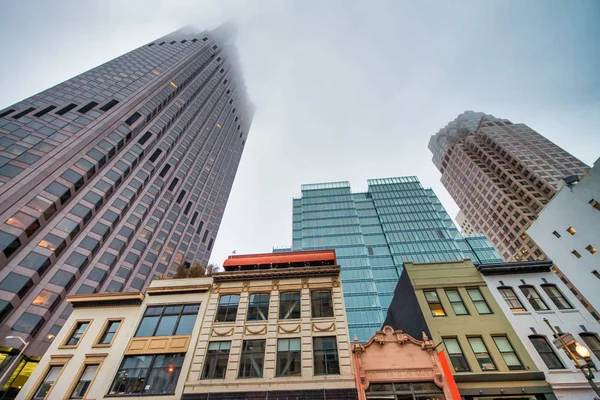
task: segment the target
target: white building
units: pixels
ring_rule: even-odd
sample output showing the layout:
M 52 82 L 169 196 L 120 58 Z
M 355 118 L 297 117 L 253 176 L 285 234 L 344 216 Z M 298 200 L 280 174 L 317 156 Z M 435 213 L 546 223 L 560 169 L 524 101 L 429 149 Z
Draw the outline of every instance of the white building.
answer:
M 460 230 L 463 235 L 471 235 L 477 233 L 471 225 L 466 218 L 466 217 L 462 211 L 459 211 L 456 217 L 456 221 L 459 226 L 460 226 Z
M 574 361 L 570 360 L 565 350 L 555 346 L 553 333 L 543 319 L 547 319 L 559 333 L 570 333 L 576 341 L 589 349 L 591 354 L 591 361 L 600 367 L 600 325 L 580 303 L 553 271 L 551 261 L 528 261 L 508 263 L 486 264 L 477 267 L 500 306 L 524 344 L 539 369 L 544 372 L 558 399 L 587 400 L 594 398 L 594 393 L 583 373 L 575 367 Z M 598 376 L 596 382 L 600 383 Z
M 530 236 L 581 294 L 593 309 L 594 318 L 600 320 L 600 255 L 597 251 L 600 247 L 600 158 L 590 170 L 577 182 L 576 180 L 570 183 L 562 182 L 562 186 L 557 193 L 541 212 L 536 220 L 527 231 Z

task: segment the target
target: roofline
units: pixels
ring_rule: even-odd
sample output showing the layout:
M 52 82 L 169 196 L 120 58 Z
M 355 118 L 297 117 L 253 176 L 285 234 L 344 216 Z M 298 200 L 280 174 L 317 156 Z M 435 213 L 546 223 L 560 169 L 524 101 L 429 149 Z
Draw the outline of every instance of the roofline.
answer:
M 501 263 L 481 264 L 476 266 L 477 270 L 484 275 L 495 275 L 523 273 L 548 272 L 553 266 L 553 262 L 549 260 L 545 260 L 541 261 L 535 261 L 513 262 Z
M 266 261 L 271 258 L 276 259 L 290 259 L 289 261 L 299 262 L 304 261 L 301 256 L 314 255 L 324 255 L 323 260 L 332 260 L 337 266 L 337 259 L 335 249 L 328 249 L 326 250 L 296 251 L 273 253 L 266 253 L 235 255 L 230 255 L 223 264 L 223 267 L 246 265 L 266 264 Z M 239 262 L 243 260 L 243 264 Z M 254 260 L 261 260 L 258 262 Z
M 305 267 L 278 269 L 279 268 L 241 271 L 224 271 L 213 275 L 214 282 L 231 281 L 244 281 L 251 280 L 272 279 L 276 278 L 287 279 L 298 277 L 323 276 L 339 276 L 340 272 L 340 266 L 336 265 L 331 266 Z

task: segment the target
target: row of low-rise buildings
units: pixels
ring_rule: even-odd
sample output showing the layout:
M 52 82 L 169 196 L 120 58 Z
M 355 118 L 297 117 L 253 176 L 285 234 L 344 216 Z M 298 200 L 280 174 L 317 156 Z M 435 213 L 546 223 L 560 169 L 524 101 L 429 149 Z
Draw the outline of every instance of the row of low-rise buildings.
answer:
M 594 395 L 585 378 L 554 339 L 545 319 L 562 335 L 569 334 L 592 351 L 589 362 L 600 363 L 599 325 L 586 310 L 576 308 L 577 300 L 551 270 L 551 262 L 498 263 L 476 266 L 469 260 L 405 264 L 384 324 L 367 342 L 349 337 L 339 263 L 333 250 L 310 251 L 231 256 L 224 264 L 225 271 L 201 278 L 155 280 L 144 293 L 137 292 L 73 295 L 67 299 L 75 309 L 17 398 L 22 399 L 88 399 L 140 397 L 170 399 L 297 399 L 437 399 L 493 400 L 589 399 Z

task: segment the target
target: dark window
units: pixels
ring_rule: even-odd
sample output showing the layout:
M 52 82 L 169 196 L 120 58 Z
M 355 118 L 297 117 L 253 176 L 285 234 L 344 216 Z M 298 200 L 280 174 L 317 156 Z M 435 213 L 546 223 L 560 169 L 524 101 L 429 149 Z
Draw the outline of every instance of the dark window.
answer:
M 178 178 L 174 178 L 171 182 L 168 188 L 169 191 L 172 191 L 176 186 L 179 181 L 179 179 Z M 180 202 L 179 198 L 178 200 L 178 204 Z M 183 191 L 182 193 L 184 193 Z M 181 194 L 180 195 L 181 197 Z
M 88 280 L 89 279 L 96 282 L 102 282 L 106 277 L 107 273 L 108 272 L 104 270 L 96 267 L 94 267 L 90 272 L 88 276 Z
M 482 338 L 480 337 L 468 337 L 467 339 L 471 347 L 480 366 L 483 371 L 497 370 L 493 360 L 490 355 L 486 346 Z
M 147 307 L 142 320 L 135 335 L 137 337 L 162 336 L 181 335 L 187 335 L 191 334 L 199 309 L 199 304 L 187 304 L 185 305 L 161 306 L 151 306 Z
M 48 199 L 44 197 L 38 195 L 27 204 L 30 207 L 38 211 L 43 214 L 46 220 L 49 220 L 56 211 L 56 207 L 54 203 Z M 6 222 L 10 224 L 10 219 Z
M 21 316 L 16 322 L 13 326 L 12 329 L 16 331 L 26 333 L 32 336 L 36 334 L 43 325 L 44 321 L 43 317 L 26 312 L 24 312 Z
M 12 109 L 9 109 L 7 110 L 6 110 L 2 112 L 0 112 L 0 118 L 4 117 L 10 114 L 16 110 Z
M 2 322 L 5 318 L 13 309 L 14 308 L 11 303 L 5 300 L 0 300 L 0 322 Z
M 301 317 L 301 299 L 300 292 L 281 292 L 279 298 L 280 296 L 279 311 L 279 319 L 297 319 Z
M 78 110 L 78 112 L 82 113 L 86 113 L 98 105 L 98 103 L 93 101 L 83 107 Z
M 506 336 L 493 336 L 493 339 L 507 366 L 511 370 L 523 370 L 524 368 L 515 351 L 510 342 Z
M 224 341 L 220 342 L 209 342 L 208 348 L 204 363 L 204 368 L 202 376 L 202 379 L 224 379 L 226 374 L 227 367 L 231 343 L 230 341 Z
M 53 234 L 47 234 L 38 244 L 38 246 L 45 248 L 53 252 L 57 257 L 63 252 L 66 247 L 66 240 Z
M 467 288 L 467 292 L 469 296 L 473 302 L 479 314 L 490 314 L 492 313 L 479 288 Z
M 46 191 L 60 198 L 61 204 L 65 204 L 70 198 L 71 196 L 70 189 L 66 186 L 54 181 L 44 189 Z
M 110 253 L 106 252 L 100 257 L 99 262 L 106 265 L 107 265 L 112 268 L 116 263 L 117 259 L 117 257 Z
M 244 340 L 243 343 L 238 378 L 251 378 L 262 377 L 264 364 L 265 340 Z
M 117 100 L 111 99 L 113 100 L 111 100 L 103 106 L 101 107 L 100 108 L 101 111 L 107 111 L 114 107 L 115 105 L 119 103 Z
M 92 211 L 90 208 L 86 207 L 81 204 L 77 204 L 71 209 L 71 213 L 83 219 L 84 226 L 86 224 L 87 224 L 92 217 Z
M 67 264 L 75 267 L 80 271 L 81 271 L 87 266 L 89 261 L 88 260 L 87 256 L 77 252 L 73 252 L 67 259 L 65 262 Z
M 121 291 L 123 287 L 123 283 L 114 280 L 110 282 L 106 289 L 106 292 L 110 293 L 114 293 L 119 292 Z
M 465 372 L 470 370 L 468 363 L 464 355 L 460 345 L 456 338 L 444 338 L 443 341 L 449 356 L 451 362 L 454 368 L 455 372 Z
M 122 321 L 120 320 L 110 320 L 106 326 L 98 342 L 98 344 L 102 344 L 106 345 L 111 344 L 118 329 Z
M 502 296 L 513 313 L 516 312 L 522 312 L 526 311 L 526 310 L 514 291 L 511 287 L 498 287 L 498 290 Z
M 35 108 L 31 107 L 30 107 L 26 109 L 17 114 L 16 114 L 11 118 L 17 119 L 35 110 Z
M 21 245 L 19 238 L 15 236 L 2 231 L 0 231 L 0 249 L 4 254 L 7 259 L 16 252 L 16 251 Z
M 240 295 L 222 295 L 219 299 L 219 303 L 217 312 L 215 322 L 220 322 L 235 321 L 237 313 L 238 306 Z
M 185 354 L 167 354 L 163 355 L 151 355 L 125 356 L 112 384 L 108 394 L 111 395 L 126 395 L 157 394 L 161 395 L 174 394 L 181 370 Z
M 91 321 L 78 321 L 75 325 L 70 334 L 68 338 L 64 343 L 65 346 L 77 346 L 87 329 Z
M 259 320 L 267 320 L 268 317 L 270 294 L 250 294 L 248 307 L 247 318 L 248 321 Z
M 209 231 L 210 230 L 206 230 L 204 234 L 202 239 L 202 243 L 205 243 L 208 237 Z
M 434 317 L 447 316 L 444 310 L 436 290 L 424 290 L 423 292 L 432 314 Z
M 171 167 L 170 163 L 169 165 L 168 163 L 161 171 L 159 174 L 160 177 L 162 178 L 166 177 L 165 176 L 168 172 Z
M 533 335 L 528 337 L 533 344 L 536 350 L 541 357 L 544 362 L 549 369 L 564 369 L 564 366 L 548 342 L 545 336 L 537 335 Z
M 87 364 L 82 372 L 80 377 L 74 389 L 69 398 L 70 399 L 83 399 L 88 391 L 89 387 L 97 372 L 99 365 L 97 364 Z
M 106 163 L 106 155 L 98 150 L 96 149 L 91 149 L 87 154 L 89 157 L 97 161 L 98 163 L 99 168 L 102 168 Z
M 72 104 L 72 103 L 70 104 L 56 112 L 57 115 L 61 115 L 61 116 L 65 114 L 70 111 L 76 107 L 76 104 Z
M 469 313 L 465 306 L 465 305 L 457 289 L 446 289 L 445 292 L 456 315 L 468 315 Z
M 276 376 L 301 376 L 301 338 L 292 338 L 290 339 L 278 339 L 277 344 L 277 359 Z
M 152 133 L 150 132 L 146 132 L 138 141 L 138 142 L 140 145 L 144 145 L 150 138 L 152 135 Z
M 188 215 L 189 212 L 192 205 L 192 201 L 188 202 L 185 209 L 184 210 L 184 215 Z
M 80 286 L 81 287 L 77 290 L 76 294 L 88 294 L 95 293 L 96 289 L 94 287 L 87 285 L 84 284 Z
M 35 117 L 40 117 L 55 109 L 57 107 L 55 106 L 49 106 L 45 108 L 34 114 Z
M 593 353 L 600 361 L 600 341 L 595 333 L 587 332 L 583 333 L 580 333 L 580 336 L 585 343 L 587 344 L 588 348 L 592 354 Z
M 56 228 L 66 233 L 68 233 L 70 238 L 73 240 L 80 231 L 80 227 L 78 223 L 70 219 L 65 217 L 56 225 Z
M 336 336 L 331 337 L 313 337 L 313 344 L 314 374 L 317 375 L 336 374 L 340 374 Z
M 149 161 L 154 162 L 159 157 L 162 152 L 162 150 L 161 149 L 157 149 L 151 156 L 149 160 Z
M 38 272 L 39 275 L 41 276 L 51 264 L 49 257 L 38 253 L 33 251 L 32 251 L 18 264 L 20 265 Z
M 64 270 L 58 270 L 50 280 L 49 282 L 65 289 L 68 290 L 75 280 L 75 276 L 74 274 Z
M 125 122 L 126 124 L 131 126 L 133 124 L 141 117 L 141 114 L 137 112 L 136 112 L 130 116 Z
M 16 273 L 11 271 L 0 283 L 0 289 L 13 293 L 16 293 L 21 299 L 33 285 L 33 283 L 30 278 Z
M 39 221 L 34 217 L 30 215 L 20 211 L 18 211 L 11 217 L 6 221 L 6 224 L 13 226 L 19 229 L 24 230 L 27 236 L 31 237 L 40 226 Z
M 536 289 L 532 286 L 523 285 L 519 287 L 533 308 L 537 311 L 544 311 L 549 309 L 546 304 L 540 296 Z
M 45 399 L 48 393 L 54 384 L 57 380 L 64 366 L 62 365 L 52 365 L 48 370 L 48 371 L 39 385 L 33 396 L 32 400 L 41 400 Z
M 104 201 L 102 196 L 92 191 L 89 191 L 82 199 L 87 201 L 93 205 L 95 210 L 98 211 L 98 210 L 102 205 Z
M 311 314 L 312 318 L 334 317 L 332 297 L 331 291 L 311 291 Z
M 573 307 L 559 290 L 556 285 L 552 284 L 542 284 L 541 287 L 558 309 L 564 310 L 565 309 L 572 309 Z

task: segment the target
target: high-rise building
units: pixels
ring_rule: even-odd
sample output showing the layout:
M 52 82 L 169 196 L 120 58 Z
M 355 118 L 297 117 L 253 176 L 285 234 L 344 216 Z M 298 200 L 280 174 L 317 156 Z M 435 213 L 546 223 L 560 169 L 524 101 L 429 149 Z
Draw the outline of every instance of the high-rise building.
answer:
M 490 244 L 483 246 L 474 239 L 471 245 L 464 240 L 432 190 L 423 188 L 416 176 L 368 180 L 368 192 L 352 193 L 349 182 L 339 182 L 302 185 L 302 197 L 293 200 L 293 250 L 308 250 L 335 249 L 341 268 L 345 302 L 351 339 L 356 334 L 361 342 L 367 341 L 382 325 L 404 263 L 408 261 L 422 262 L 458 260 L 469 257 L 477 264 L 481 263 L 478 253 L 483 249 L 482 258 L 498 262 L 502 260 Z
M 572 175 L 583 175 L 588 168 L 585 164 L 523 123 L 514 124 L 510 121 L 482 113 L 466 111 L 430 138 L 429 147 L 433 154 L 433 162 L 442 174 L 441 181 L 458 205 L 474 232 L 485 234 L 506 261 L 545 259 L 544 253 L 526 234 L 527 229 L 554 194 L 560 179 Z
M 470 235 L 476 233 L 473 228 L 466 219 L 465 214 L 461 211 L 459 211 L 456 217 L 456 221 L 460 229 L 460 230 L 463 235 Z
M 4 339 L 8 335 L 20 336 L 30 343 L 26 352 L 29 357 L 41 355 L 69 316 L 72 307 L 64 301 L 67 294 L 143 290 L 156 275 L 172 273 L 179 264 L 207 263 L 244 147 L 253 114 L 253 107 L 249 102 L 233 43 L 234 33 L 230 27 L 223 26 L 213 31 L 200 31 L 192 27 L 183 28 L 0 111 L 0 275 L 0 346 L 17 347 L 18 342 Z M 16 350 L 3 353 L 6 365 Z

